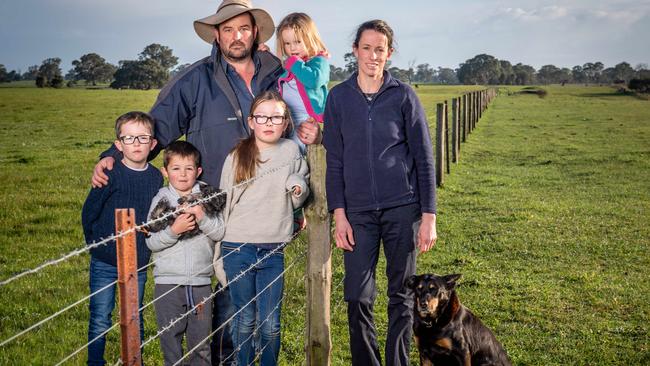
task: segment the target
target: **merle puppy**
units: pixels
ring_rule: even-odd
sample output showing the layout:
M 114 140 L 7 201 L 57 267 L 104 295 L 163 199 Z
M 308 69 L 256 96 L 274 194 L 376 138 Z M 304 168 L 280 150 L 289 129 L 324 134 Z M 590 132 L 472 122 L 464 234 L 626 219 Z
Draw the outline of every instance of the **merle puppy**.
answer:
M 456 282 L 462 275 L 456 274 L 441 276 L 430 274 L 409 277 L 405 285 L 414 293 L 414 322 L 413 327 L 415 339 L 420 356 L 420 365 L 456 365 L 469 366 L 482 365 L 507 366 L 511 365 L 503 348 L 489 329 L 468 309 L 461 304 L 455 290 Z
M 208 217 L 213 218 L 217 216 L 222 210 L 226 201 L 226 194 L 219 189 L 199 181 L 200 187 L 200 192 L 190 194 L 178 199 L 178 206 L 186 204 L 190 205 L 204 199 L 210 198 L 199 203 Z M 157 219 L 177 210 L 177 206 L 172 206 L 170 202 L 164 197 L 157 204 L 151 212 L 149 216 L 149 220 Z M 171 225 L 179 214 L 174 214 L 146 226 L 147 232 L 158 232 Z M 197 225 L 193 230 L 181 234 L 179 240 L 182 240 L 193 237 L 199 234 L 200 230 Z

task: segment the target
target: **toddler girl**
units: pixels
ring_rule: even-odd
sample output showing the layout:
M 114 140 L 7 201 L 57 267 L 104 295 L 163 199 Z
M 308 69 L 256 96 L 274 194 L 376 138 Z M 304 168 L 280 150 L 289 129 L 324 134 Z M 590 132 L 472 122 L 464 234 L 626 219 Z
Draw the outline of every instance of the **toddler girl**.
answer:
M 328 91 L 327 87 L 329 80 L 330 69 L 328 60 L 329 56 L 312 19 L 304 13 L 291 13 L 282 20 L 277 28 L 277 55 L 284 59 L 285 73 L 279 78 L 279 91 L 289 107 L 296 129 L 306 120 L 323 122 L 322 116 Z M 305 153 L 305 145 L 294 132 L 290 137 L 300 146 L 301 152 Z

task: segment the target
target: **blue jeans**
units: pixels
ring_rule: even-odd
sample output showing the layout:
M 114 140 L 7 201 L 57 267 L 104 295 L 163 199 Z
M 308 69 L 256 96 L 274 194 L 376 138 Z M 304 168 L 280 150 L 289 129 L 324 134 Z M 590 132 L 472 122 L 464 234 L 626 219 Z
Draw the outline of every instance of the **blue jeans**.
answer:
M 277 365 L 280 347 L 280 318 L 281 306 L 280 302 L 283 294 L 284 253 L 280 249 L 259 264 L 254 264 L 274 249 L 275 244 L 245 244 L 241 249 L 237 250 L 241 243 L 222 242 L 222 255 L 224 259 L 224 268 L 229 282 L 246 270 L 253 267 L 236 281 L 229 284 L 231 299 L 235 312 L 240 311 L 234 318 L 231 328 L 234 347 L 239 350 L 237 356 L 238 365 L 250 365 L 255 358 L 255 350 L 261 351 L 260 366 L 266 366 Z M 258 341 L 254 339 L 253 333 L 260 336 Z M 253 303 L 247 304 L 257 295 L 259 295 Z
M 88 333 L 88 343 L 111 327 L 112 323 L 111 315 L 115 304 L 116 283 L 102 291 L 91 297 L 89 305 L 90 315 Z M 108 284 L 117 280 L 117 267 L 103 262 L 91 257 L 89 282 L 90 286 L 90 293 L 93 293 L 108 285 Z M 106 342 L 106 335 L 104 335 L 88 345 L 88 356 L 87 365 L 105 365 L 104 354 Z M 145 284 L 147 279 L 147 275 L 146 271 L 140 271 L 138 275 L 139 307 L 142 307 Z M 140 334 L 142 343 L 144 336 L 144 328 L 142 312 L 140 312 Z
M 236 366 L 236 359 L 231 355 L 234 350 L 232 342 L 230 323 L 226 323 L 234 313 L 228 287 L 224 288 L 217 281 L 217 285 L 215 289 L 216 295 L 213 300 L 212 327 L 213 335 L 211 341 L 211 360 L 213 366 Z

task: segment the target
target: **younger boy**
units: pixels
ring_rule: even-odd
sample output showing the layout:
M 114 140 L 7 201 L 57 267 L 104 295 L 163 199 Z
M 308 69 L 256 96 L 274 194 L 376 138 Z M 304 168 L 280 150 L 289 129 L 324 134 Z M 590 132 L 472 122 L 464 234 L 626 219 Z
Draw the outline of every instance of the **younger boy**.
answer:
M 216 271 L 217 278 L 224 287 L 226 280 L 222 264 L 218 261 L 213 271 L 213 256 L 215 252 L 215 243 L 223 238 L 225 229 L 221 212 L 210 217 L 198 203 L 181 211 L 171 224 L 161 231 L 153 232 L 146 240 L 147 246 L 153 251 L 155 291 L 155 299 L 164 296 L 163 300 L 154 302 L 158 327 L 161 330 L 196 306 L 194 311 L 161 334 L 160 339 L 165 365 L 175 364 L 183 355 L 182 340 L 185 333 L 188 351 L 201 343 L 186 362 L 192 365 L 211 365 L 210 344 L 206 341 L 211 331 L 211 319 L 212 299 L 208 300 L 202 305 L 195 306 L 211 295 L 211 277 Z M 205 184 L 196 180 L 202 171 L 200 164 L 200 152 L 191 144 L 184 141 L 177 141 L 168 145 L 163 156 L 163 175 L 169 179 L 169 186 L 161 188 L 151 203 L 150 216 L 156 211 L 161 201 L 166 200 L 160 206 L 178 208 L 179 199 L 192 194 L 200 198 Z M 198 226 L 200 233 L 193 230 Z
M 148 114 L 141 112 L 130 112 L 118 117 L 115 126 L 116 136 L 115 145 L 123 154 L 123 159 L 115 165 L 114 169 L 105 171 L 110 177 L 109 184 L 103 187 L 91 189 L 82 209 L 82 223 L 86 242 L 90 244 L 108 237 L 115 233 L 115 208 L 134 208 L 137 224 L 146 221 L 149 206 L 152 199 L 164 181 L 160 172 L 146 161 L 148 156 L 157 143 L 154 137 L 154 121 Z M 88 365 L 105 365 L 104 355 L 106 336 L 101 334 L 111 327 L 111 314 L 115 304 L 115 283 L 90 298 L 90 314 L 88 336 Z M 94 293 L 117 280 L 117 261 L 115 240 L 103 245 L 91 249 L 90 272 L 90 292 Z M 144 267 L 149 261 L 151 253 L 147 247 L 143 233 L 136 233 L 138 269 Z M 143 296 L 147 276 L 146 269 L 138 272 L 139 303 L 142 308 Z M 140 330 L 141 340 L 144 336 L 143 317 L 141 313 Z

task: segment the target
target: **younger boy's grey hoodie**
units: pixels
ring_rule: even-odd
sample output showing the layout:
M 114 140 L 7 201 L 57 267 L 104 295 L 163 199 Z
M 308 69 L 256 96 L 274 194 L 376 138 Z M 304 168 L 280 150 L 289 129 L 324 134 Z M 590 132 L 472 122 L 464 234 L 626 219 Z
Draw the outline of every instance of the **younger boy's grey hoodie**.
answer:
M 171 229 L 171 225 L 158 232 L 152 233 L 150 237 L 146 239 L 146 244 L 153 254 L 154 268 L 154 283 L 159 284 L 166 284 L 199 286 L 211 284 L 211 277 L 214 273 L 222 286 L 226 286 L 226 279 L 222 261 L 218 261 L 213 265 L 213 258 L 215 251 L 219 251 L 220 241 L 224 236 L 225 228 L 221 212 L 217 217 L 211 218 L 206 215 L 198 222 L 198 226 L 201 231 L 199 235 L 185 239 L 179 240 L 180 235 L 175 235 Z M 166 198 L 175 208 L 180 197 L 176 190 L 169 185 L 160 189 L 151 204 L 149 214 L 153 210 L 161 199 Z M 200 187 L 198 181 L 192 189 L 192 193 L 200 193 Z

